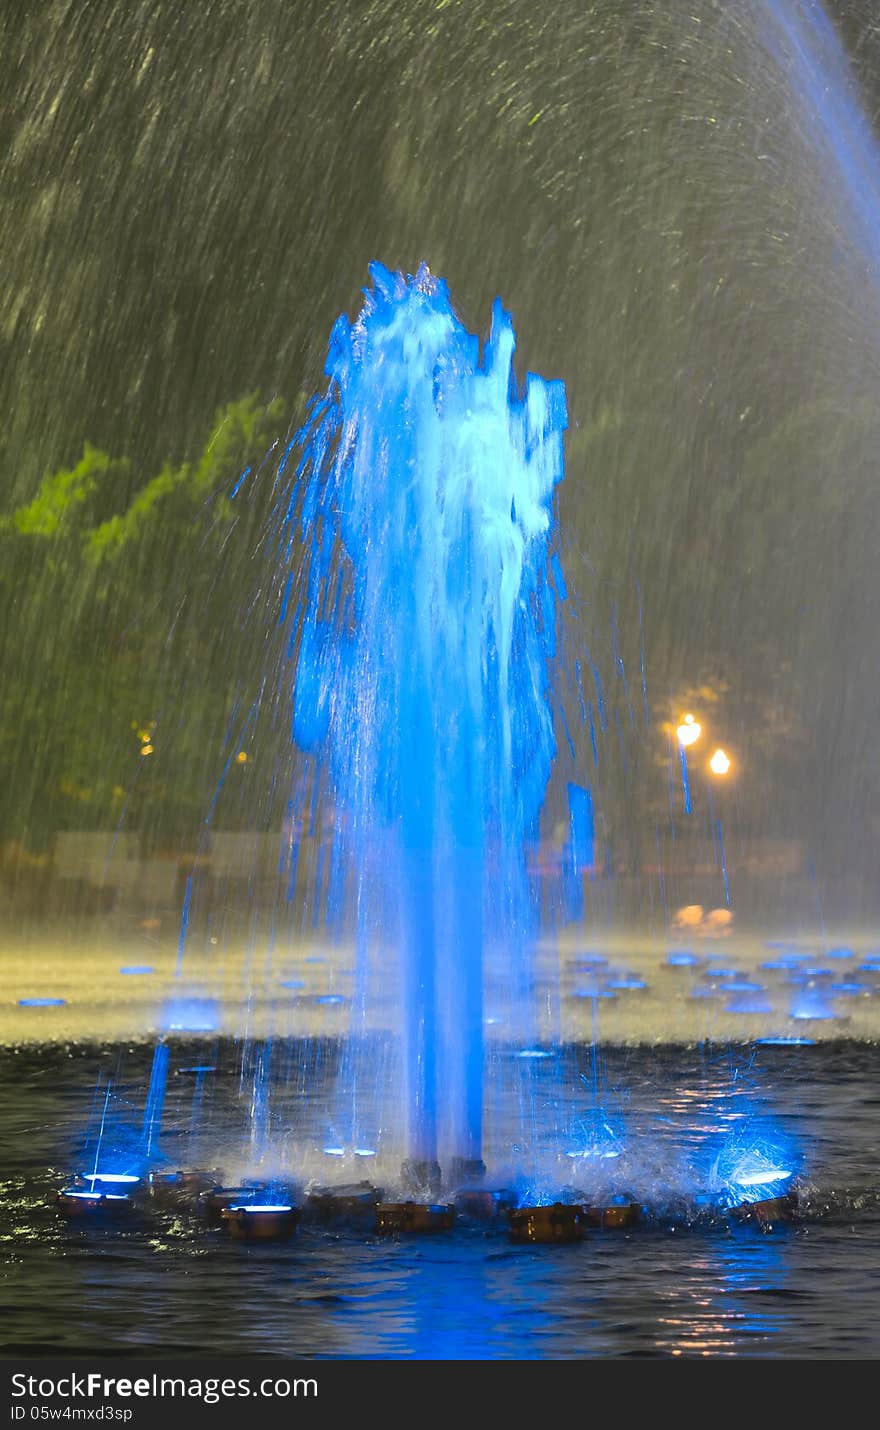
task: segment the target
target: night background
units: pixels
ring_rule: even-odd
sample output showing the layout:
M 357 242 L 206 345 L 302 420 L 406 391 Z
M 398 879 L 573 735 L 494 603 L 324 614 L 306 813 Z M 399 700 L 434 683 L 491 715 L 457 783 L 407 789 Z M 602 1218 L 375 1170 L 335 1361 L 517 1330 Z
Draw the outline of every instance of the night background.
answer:
M 880 778 L 880 21 L 875 0 L 194 0 L 3 0 L 0 18 L 0 1250 L 0 1356 L 219 1357 L 484 1360 L 707 1358 L 877 1359 L 880 1204 L 877 1152 Z
M 356 312 L 371 258 L 412 273 L 422 259 L 446 278 L 463 321 L 485 334 L 496 293 L 515 316 L 519 366 L 564 379 L 569 397 L 567 475 L 559 496 L 565 560 L 597 664 L 614 672 L 615 641 L 637 692 L 642 636 L 651 716 L 594 777 L 605 856 L 620 873 L 636 872 L 668 828 L 669 724 L 694 705 L 735 761 L 723 814 L 737 851 L 790 844 L 836 915 L 858 920 L 876 913 L 878 646 L 878 306 L 874 255 L 861 249 L 834 166 L 753 6 L 649 4 L 375 3 L 31 4 L 9 2 L 0 21 L 4 100 L 0 114 L 0 387 L 1 819 L 7 897 L 21 913 L 42 901 L 37 870 L 59 830 L 134 830 L 147 851 L 191 849 L 223 766 L 229 722 L 272 668 L 274 614 L 263 545 L 276 441 L 287 440 L 321 379 L 327 336 L 338 312 Z M 289 744 L 281 703 L 249 745 L 249 766 L 219 811 L 224 827 L 281 819 L 259 770 L 276 769 Z M 867 3 L 832 4 L 869 116 L 880 106 L 880 30 Z M 246 464 L 259 473 L 233 507 L 227 497 Z

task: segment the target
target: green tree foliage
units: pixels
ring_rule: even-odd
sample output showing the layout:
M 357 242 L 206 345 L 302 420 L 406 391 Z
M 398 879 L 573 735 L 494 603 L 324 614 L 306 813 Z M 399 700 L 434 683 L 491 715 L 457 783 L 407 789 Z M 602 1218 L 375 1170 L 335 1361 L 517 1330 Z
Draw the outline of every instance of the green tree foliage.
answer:
M 131 465 L 88 446 L 77 465 L 45 477 L 32 501 L 0 517 L 0 599 L 7 614 L 3 629 L 0 751 L 5 777 L 1 796 L 4 833 L 39 848 L 60 827 L 106 827 L 125 818 L 155 843 L 191 838 L 207 810 L 224 755 L 224 730 L 233 721 L 228 739 L 236 738 L 235 707 L 248 708 L 259 682 L 248 610 L 259 609 L 269 582 L 260 553 L 277 456 L 272 449 L 286 425 L 281 407 L 249 397 L 220 410 L 201 456 L 132 484 Z M 234 503 L 229 493 L 248 466 L 247 493 Z

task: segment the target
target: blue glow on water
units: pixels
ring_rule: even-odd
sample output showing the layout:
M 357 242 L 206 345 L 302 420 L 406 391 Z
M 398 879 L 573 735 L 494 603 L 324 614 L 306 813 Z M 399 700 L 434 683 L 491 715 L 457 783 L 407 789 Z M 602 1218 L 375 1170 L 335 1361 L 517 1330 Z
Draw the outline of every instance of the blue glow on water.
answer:
M 262 1213 L 280 1213 L 289 1212 L 294 1209 L 292 1205 L 288 1203 L 282 1204 L 259 1204 L 245 1203 L 233 1205 L 228 1208 L 230 1211 L 246 1213 L 247 1215 Z
M 727 1013 L 739 1015 L 753 1015 L 769 1013 L 773 1011 L 773 1006 L 769 998 L 758 995 L 750 994 L 735 997 L 729 1000 L 725 1007 Z
M 691 952 L 683 951 L 673 951 L 668 956 L 666 961 L 669 967 L 692 967 L 697 965 L 702 961 L 699 957 Z
M 805 991 L 792 1001 L 789 1012 L 791 1018 L 802 1021 L 815 1020 L 831 1020 L 837 1017 L 835 1010 L 823 992 L 811 989 Z
M 556 746 L 548 683 L 556 646 L 556 605 L 568 595 L 555 546 L 554 489 L 563 476 L 563 434 L 567 421 L 564 384 L 529 374 L 521 391 L 513 370 L 515 335 L 510 317 L 497 301 L 484 347 L 455 315 L 447 286 L 422 267 L 413 278 L 373 264 L 362 310 L 353 324 L 341 316 L 333 328 L 326 364 L 328 391 L 315 401 L 297 441 L 303 454 L 282 508 L 281 553 L 303 551 L 301 590 L 289 639 L 294 658 L 293 733 L 341 815 L 332 859 L 352 876 L 336 883 L 323 914 L 335 924 L 356 918 L 362 940 L 385 941 L 390 925 L 401 956 L 407 1152 L 416 1159 L 437 1159 L 439 1081 L 454 1155 L 481 1156 L 483 1091 L 483 948 L 486 941 L 504 939 L 515 976 L 522 977 L 533 905 L 524 852 L 535 833 Z M 572 815 L 578 865 L 591 855 L 586 790 Z
M 146 965 L 133 965 L 129 966 L 124 966 L 119 969 L 120 975 L 149 975 L 155 973 L 155 967 Z
M 138 1176 L 133 1174 L 111 1173 L 89 1173 L 84 1175 L 84 1180 L 96 1183 L 111 1185 L 116 1184 L 136 1184 L 142 1179 Z
M 44 1007 L 65 1006 L 66 1000 L 62 998 L 48 997 L 33 997 L 18 999 L 18 1005 L 26 1007 Z
M 764 1046 L 816 1046 L 816 1040 L 802 1037 L 769 1036 L 756 1039 L 754 1044 Z
M 212 1032 L 218 1029 L 218 1011 L 214 1001 L 206 998 L 180 996 L 171 999 L 162 1011 L 161 1026 L 165 1031 L 199 1032 Z
M 712 1181 L 721 1204 L 729 1207 L 756 1202 L 783 1195 L 789 1190 L 800 1159 L 784 1134 L 776 1128 L 765 1130 L 764 1124 L 747 1124 L 742 1131 L 732 1134 L 718 1154 L 712 1169 Z

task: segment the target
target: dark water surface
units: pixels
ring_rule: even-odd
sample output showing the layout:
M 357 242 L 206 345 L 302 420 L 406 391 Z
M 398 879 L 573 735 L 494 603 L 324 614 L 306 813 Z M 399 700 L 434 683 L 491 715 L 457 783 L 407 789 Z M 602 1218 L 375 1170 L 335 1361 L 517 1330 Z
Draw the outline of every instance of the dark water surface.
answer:
M 880 1346 L 880 1177 L 878 1173 L 878 1048 L 844 1042 L 801 1047 L 606 1050 L 601 1075 L 625 1112 L 628 1135 L 644 1146 L 642 1197 L 657 1209 L 649 1225 L 626 1234 L 595 1233 L 573 1248 L 514 1247 L 502 1232 L 463 1228 L 436 1238 L 390 1240 L 305 1226 L 290 1244 L 245 1248 L 185 1217 L 151 1215 L 127 1231 L 69 1229 L 52 1208 L 53 1192 L 82 1161 L 83 1138 L 99 1069 L 120 1061 L 120 1049 L 74 1046 L 4 1050 L 0 1057 L 3 1176 L 3 1353 L 236 1354 L 331 1358 L 574 1358 L 636 1356 L 875 1357 Z M 708 1225 L 672 1209 L 677 1149 L 687 1148 L 691 1167 L 727 1117 L 757 1117 L 797 1153 L 803 1195 L 798 1222 L 766 1232 L 716 1219 Z M 588 1048 L 560 1055 L 572 1098 L 591 1059 Z M 146 1078 L 152 1050 L 136 1047 L 125 1051 L 126 1071 Z M 219 1080 L 233 1053 L 214 1046 Z M 169 1085 L 170 1122 L 180 1111 L 180 1095 Z M 213 1116 L 231 1109 L 218 1094 Z M 309 1116 L 308 1096 L 300 1100 L 300 1116 Z

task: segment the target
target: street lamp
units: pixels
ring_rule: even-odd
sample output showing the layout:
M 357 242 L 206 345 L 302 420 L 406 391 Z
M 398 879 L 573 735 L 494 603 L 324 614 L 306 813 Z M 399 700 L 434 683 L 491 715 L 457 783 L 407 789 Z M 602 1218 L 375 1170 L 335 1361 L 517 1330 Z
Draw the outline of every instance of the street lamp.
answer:
M 680 745 L 685 748 L 694 744 L 699 738 L 702 732 L 702 728 L 691 713 L 686 713 L 677 728 L 676 733 Z
M 709 762 L 709 767 L 713 774 L 719 777 L 725 777 L 731 768 L 731 760 L 723 749 L 719 747 L 712 756 Z

